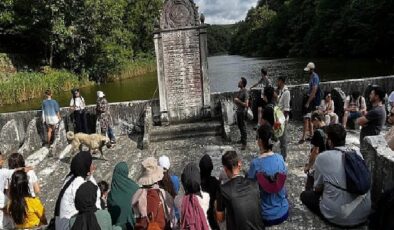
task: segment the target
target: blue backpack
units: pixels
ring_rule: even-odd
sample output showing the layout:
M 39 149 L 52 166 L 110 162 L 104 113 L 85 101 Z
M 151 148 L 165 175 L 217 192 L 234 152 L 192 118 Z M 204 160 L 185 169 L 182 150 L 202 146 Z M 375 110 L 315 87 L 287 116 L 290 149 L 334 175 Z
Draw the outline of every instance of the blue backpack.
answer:
M 338 185 L 333 185 L 333 186 L 346 191 L 354 194 L 361 195 L 366 194 L 370 190 L 371 182 L 371 177 L 370 172 L 363 158 L 358 155 L 356 151 L 352 149 L 347 151 L 335 148 L 339 151 L 343 153 L 344 164 L 346 176 L 346 189 L 336 186 Z

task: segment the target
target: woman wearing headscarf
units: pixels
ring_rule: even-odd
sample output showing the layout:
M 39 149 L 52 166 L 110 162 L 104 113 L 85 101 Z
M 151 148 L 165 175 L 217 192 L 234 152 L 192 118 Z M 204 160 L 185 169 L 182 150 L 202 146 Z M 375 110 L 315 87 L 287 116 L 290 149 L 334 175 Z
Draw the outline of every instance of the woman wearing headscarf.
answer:
M 136 224 L 135 229 L 146 229 L 147 224 L 152 221 L 157 223 L 161 229 L 170 229 L 176 225 L 176 220 L 173 208 L 174 206 L 174 202 L 172 196 L 166 191 L 160 188 L 158 184 L 163 178 L 163 169 L 158 164 L 157 160 L 153 157 L 149 157 L 142 162 L 142 174 L 137 182 L 142 186 L 133 196 L 132 201 L 132 205 L 136 218 Z
M 98 187 L 90 181 L 87 181 L 80 186 L 77 191 L 75 197 L 75 206 L 78 211 L 78 213 L 70 219 L 70 226 L 71 230 L 113 230 L 112 224 L 111 217 L 107 210 L 100 210 L 96 207 L 97 193 Z
M 92 155 L 88 152 L 82 151 L 77 154 L 72 160 L 70 168 L 70 172 L 67 176 L 64 184 L 60 192 L 56 203 L 54 217 L 55 215 L 55 220 L 56 230 L 69 230 L 69 221 L 71 217 L 78 213 L 78 211 L 75 206 L 75 196 L 78 189 L 83 183 L 89 180 L 96 184 L 96 182 L 93 177 L 92 174 L 94 170 L 94 167 L 92 167 Z M 100 191 L 97 191 L 96 206 L 99 210 L 101 206 L 100 201 Z
M 209 194 L 210 198 L 209 204 L 209 208 L 207 213 L 209 225 L 210 225 L 211 229 L 220 229 L 218 223 L 216 222 L 215 215 L 215 207 L 214 205 L 216 200 L 217 195 L 220 191 L 220 183 L 218 179 L 211 175 L 211 174 L 213 170 L 213 165 L 211 157 L 207 154 L 205 154 L 201 159 L 199 163 L 200 172 L 201 180 L 201 188 L 203 192 L 207 192 Z
M 115 166 L 113 174 L 111 189 L 107 199 L 108 209 L 112 219 L 112 222 L 114 225 L 122 227 L 122 229 L 133 229 L 135 222 L 134 214 L 130 204 L 131 199 L 139 187 L 135 182 L 128 177 L 129 171 L 128 165 L 124 162 L 120 162 Z
M 209 202 L 210 198 L 208 193 L 201 191 L 201 182 L 200 173 L 197 165 L 193 163 L 189 163 L 184 169 L 181 178 L 182 185 L 184 189 L 185 195 L 178 195 L 175 199 L 175 205 L 181 210 L 180 225 L 180 229 L 206 230 L 210 229 L 208 223 L 207 216 L 207 212 L 209 208 Z

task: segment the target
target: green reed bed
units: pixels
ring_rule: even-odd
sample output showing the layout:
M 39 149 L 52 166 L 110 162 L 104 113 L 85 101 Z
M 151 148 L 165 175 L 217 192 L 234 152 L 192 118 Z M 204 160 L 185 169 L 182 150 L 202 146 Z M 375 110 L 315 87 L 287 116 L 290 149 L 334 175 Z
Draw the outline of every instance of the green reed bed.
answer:
M 35 98 L 43 97 L 45 90 L 49 88 L 55 93 L 69 90 L 76 86 L 81 87 L 93 84 L 92 82 L 89 82 L 87 77 L 83 77 L 64 70 L 54 70 L 46 70 L 45 73 L 37 72 L 19 72 L 8 76 L 0 81 L 0 105 L 17 103 L 29 100 Z
M 120 80 L 129 79 L 143 75 L 149 73 L 156 71 L 156 61 L 154 57 L 148 57 L 150 58 L 145 58 L 136 60 L 124 66 L 118 74 L 110 75 L 108 78 L 109 81 L 115 81 Z

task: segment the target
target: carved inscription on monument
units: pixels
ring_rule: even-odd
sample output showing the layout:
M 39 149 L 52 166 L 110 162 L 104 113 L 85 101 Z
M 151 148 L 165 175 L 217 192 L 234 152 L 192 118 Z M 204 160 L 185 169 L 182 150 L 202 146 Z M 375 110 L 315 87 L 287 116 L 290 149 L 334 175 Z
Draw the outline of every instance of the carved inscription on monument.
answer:
M 178 31 L 165 32 L 162 34 L 164 61 L 164 73 L 166 77 L 167 95 L 168 100 L 167 104 L 170 114 L 186 118 L 194 116 L 198 113 L 203 105 L 200 59 L 199 34 L 199 30 L 180 30 Z
M 170 29 L 195 26 L 199 25 L 199 18 L 197 8 L 192 0 L 167 0 L 164 4 L 164 11 L 161 17 L 161 26 L 160 24 L 161 29 Z

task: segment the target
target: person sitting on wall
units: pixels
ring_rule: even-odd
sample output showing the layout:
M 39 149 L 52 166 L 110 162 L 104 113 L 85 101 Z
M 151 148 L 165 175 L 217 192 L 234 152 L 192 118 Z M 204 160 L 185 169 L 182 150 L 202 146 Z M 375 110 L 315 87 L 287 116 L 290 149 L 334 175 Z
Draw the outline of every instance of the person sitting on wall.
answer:
M 325 120 L 325 124 L 329 125 L 330 124 L 337 124 L 338 122 L 338 115 L 333 111 L 335 111 L 335 107 L 334 102 L 332 99 L 332 97 L 331 92 L 325 92 L 325 95 L 323 101 L 322 99 L 319 107 L 319 111 L 324 115 Z
M 314 185 L 314 190 L 310 191 L 303 191 L 300 196 L 302 203 L 308 207 L 311 211 L 334 225 L 345 227 L 353 227 L 361 224 L 367 221 L 369 215 L 371 210 L 371 206 L 370 191 L 362 195 L 353 194 L 348 191 L 343 152 L 349 150 L 346 146 L 346 131 L 342 125 L 336 124 L 327 126 L 326 131 L 327 134 L 326 143 L 328 150 L 323 152 L 318 155 L 315 162 Z M 355 151 L 358 156 L 362 157 L 360 151 Z
M 352 95 L 347 96 L 344 105 L 344 110 L 345 112 L 343 118 L 342 123 L 345 128 L 347 128 L 347 123 L 349 119 L 353 121 L 366 114 L 366 103 L 365 98 L 361 95 L 359 91 L 354 91 L 350 94 Z
M 387 141 L 389 147 L 394 151 L 394 126 L 393 126 L 385 136 L 385 140 Z M 392 107 L 390 112 L 388 116 L 387 122 L 391 125 L 394 125 L 394 111 L 394 107 Z

